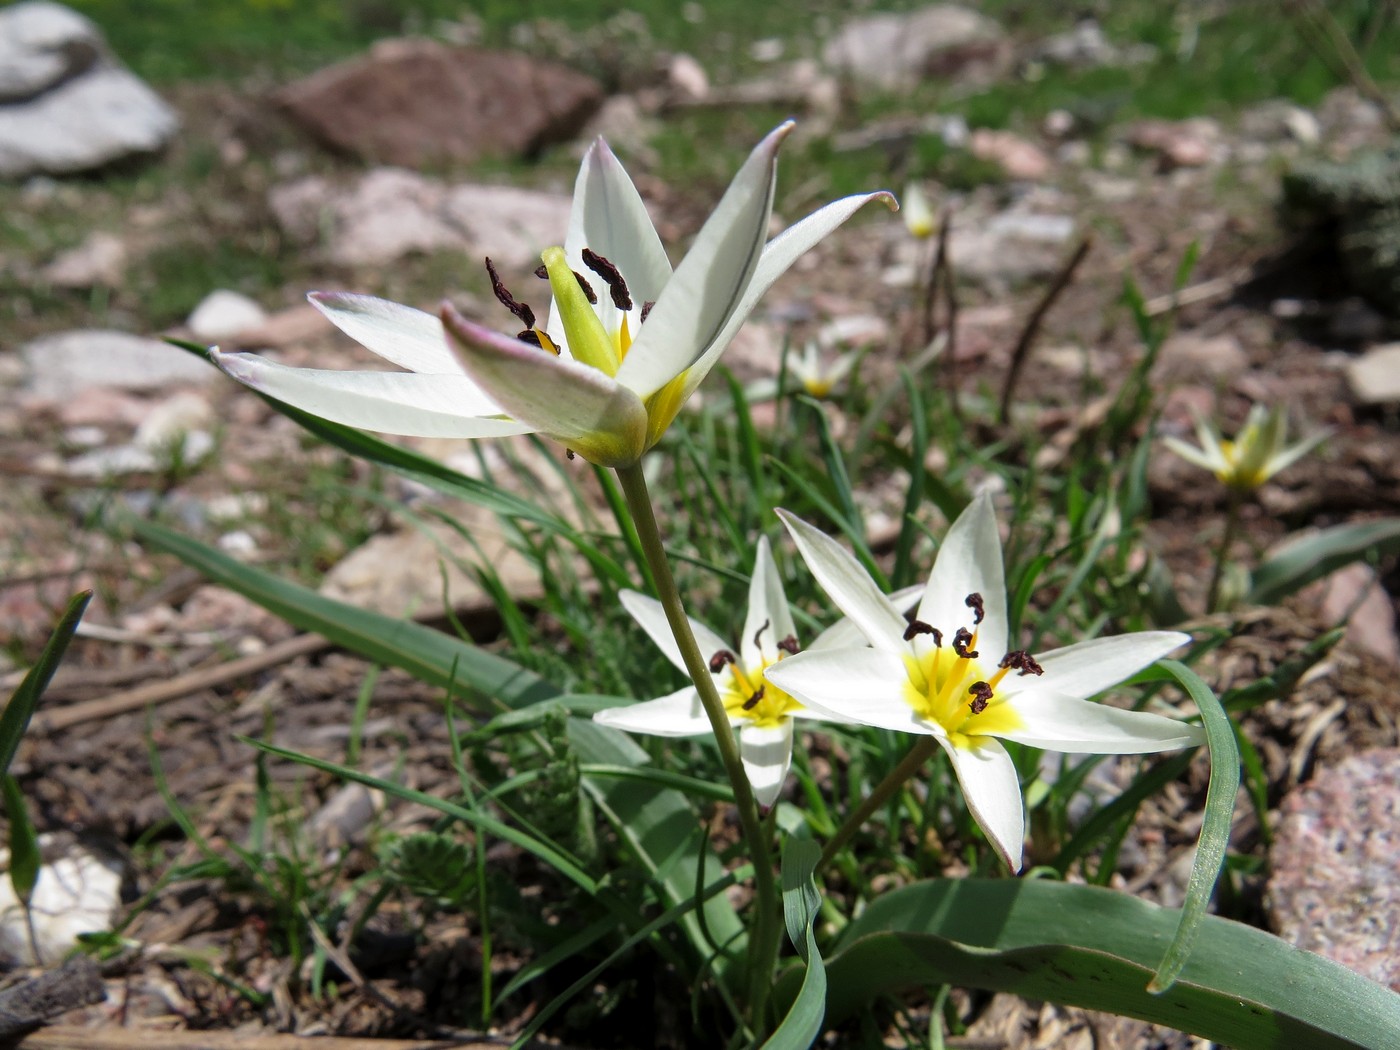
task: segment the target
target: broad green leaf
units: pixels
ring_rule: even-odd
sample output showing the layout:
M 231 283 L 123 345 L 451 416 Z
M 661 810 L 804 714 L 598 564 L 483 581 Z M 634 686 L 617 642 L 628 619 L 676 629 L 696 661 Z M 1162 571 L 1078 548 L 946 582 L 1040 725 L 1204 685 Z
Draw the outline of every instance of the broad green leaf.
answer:
M 1333 1050 L 1400 1046 L 1400 996 L 1348 970 L 1260 930 L 1211 915 L 1201 923 L 1195 949 L 1172 988 L 1155 996 L 1146 989 L 1180 922 L 1180 913 L 1107 889 L 1038 880 L 968 879 L 936 879 L 895 890 L 876 900 L 846 928 L 837 951 L 827 957 L 828 1023 L 839 1024 L 863 1010 L 873 996 L 903 988 L 940 983 L 994 990 L 1130 1016 L 1180 1029 L 1243 1050 Z
M 240 562 L 215 549 L 150 521 L 132 521 L 133 532 L 147 545 L 171 553 L 215 582 L 241 594 L 302 630 L 312 631 L 375 662 L 402 668 L 423 681 L 446 688 L 451 681 L 500 700 L 507 707 L 520 707 L 557 696 L 560 691 L 533 673 L 505 659 L 426 626 L 388 616 L 331 599 L 312 590 Z
M 0 715 L 0 774 L 7 773 L 20 742 L 41 697 L 57 669 L 76 630 L 93 592 L 89 590 L 80 592 L 72 597 L 52 631 L 38 660 L 25 676 Z
M 1211 768 L 1202 827 L 1176 935 L 1160 963 L 1149 989 L 1155 993 L 1169 989 L 1187 961 L 1225 861 L 1240 776 L 1240 758 L 1233 725 L 1212 690 L 1186 664 L 1173 660 L 1162 660 L 1160 665 L 1174 675 L 1199 708 L 1207 735 Z
M 659 886 L 667 905 L 676 905 L 695 897 L 696 871 L 704 854 L 703 884 L 709 887 L 724 875 L 723 868 L 711 850 L 693 808 L 678 791 L 666 790 L 646 781 L 616 776 L 617 767 L 627 767 L 642 773 L 651 761 L 647 753 L 624 733 L 588 720 L 570 719 L 569 736 L 583 763 L 599 763 L 611 767 L 606 775 L 583 775 L 584 788 Z M 729 946 L 730 953 L 742 959 L 744 947 L 744 928 L 727 897 L 719 894 L 708 899 L 701 917 L 688 912 L 681 923 L 689 941 L 702 958 L 708 955 L 710 941 Z M 717 974 L 723 977 L 729 969 L 725 956 L 713 964 Z
M 41 863 L 36 831 L 30 819 L 24 794 L 15 778 L 6 772 L 0 775 L 0 793 L 3 797 L 5 812 L 9 822 L 9 877 L 17 898 L 27 906 L 38 878 Z
M 801 987 L 778 1028 L 764 1045 L 765 1050 L 807 1050 L 821 1033 L 824 1019 L 827 990 L 827 977 L 816 943 L 813 927 L 821 906 L 821 895 L 815 883 L 814 874 L 822 849 L 813 841 L 788 835 L 783 842 L 781 869 L 784 916 L 788 935 L 805 966 Z
M 377 663 L 403 668 L 424 681 L 447 688 L 452 685 L 472 688 L 514 709 L 559 699 L 559 689 L 510 661 L 419 624 L 394 619 L 338 601 L 239 562 L 210 547 L 153 523 L 138 521 L 131 526 L 144 542 L 177 556 L 218 583 L 244 595 L 302 629 L 311 630 Z M 684 795 L 649 782 L 609 776 L 583 777 L 583 784 L 657 881 L 665 898 L 675 904 L 692 896 L 698 849 L 708 851 L 708 843 L 699 832 L 696 815 Z M 570 732 L 581 763 L 641 767 L 649 756 L 623 735 L 588 721 L 570 720 Z M 740 936 L 742 927 L 727 898 L 721 895 L 706 903 L 706 923 L 721 939 Z M 684 931 L 701 959 L 708 955 L 708 942 L 694 916 L 688 916 Z M 707 884 L 722 873 L 715 857 L 707 856 Z
M 1340 525 L 1293 539 L 1283 544 L 1254 571 L 1247 600 L 1252 603 L 1264 605 L 1272 604 L 1353 561 L 1400 552 L 1400 519 L 1390 518 L 1377 521 Z

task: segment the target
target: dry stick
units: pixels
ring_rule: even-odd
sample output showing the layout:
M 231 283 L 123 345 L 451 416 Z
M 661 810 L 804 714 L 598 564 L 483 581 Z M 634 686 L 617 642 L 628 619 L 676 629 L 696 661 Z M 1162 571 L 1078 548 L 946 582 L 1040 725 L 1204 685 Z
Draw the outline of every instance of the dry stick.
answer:
M 951 255 L 947 248 L 954 208 L 948 204 L 940 215 L 938 236 L 925 283 L 920 348 L 927 348 L 933 341 L 935 328 L 934 319 L 936 302 L 941 292 L 945 304 L 947 340 L 943 349 L 940 371 L 947 380 L 951 408 L 956 418 L 961 416 L 955 375 L 952 371 L 956 337 L 957 303 Z
M 97 964 L 85 956 L 78 956 L 56 970 L 45 973 L 0 992 L 0 1041 L 5 1044 L 38 1028 L 48 1019 L 80 1007 L 94 1004 L 105 1000 L 105 987 Z
M 262 652 L 217 666 L 196 670 L 169 680 L 58 709 L 38 711 L 31 724 L 32 732 L 51 732 L 94 720 L 143 709 L 148 706 L 170 702 L 200 690 L 253 674 L 297 657 L 316 652 L 331 645 L 325 638 L 314 634 L 303 634 L 273 646 Z
M 1069 285 L 1075 272 L 1089 252 L 1094 237 L 1090 234 L 1085 236 L 1067 262 L 1061 269 L 1029 317 L 1014 348 L 1002 391 L 999 410 L 999 423 L 1004 426 L 1009 420 L 1010 405 L 1015 386 L 1045 316 L 1055 301 Z

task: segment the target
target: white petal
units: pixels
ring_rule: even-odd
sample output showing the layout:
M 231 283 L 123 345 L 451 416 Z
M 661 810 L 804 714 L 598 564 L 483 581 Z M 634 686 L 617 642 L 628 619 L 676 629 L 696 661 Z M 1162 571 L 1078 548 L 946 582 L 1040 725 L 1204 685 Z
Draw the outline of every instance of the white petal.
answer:
M 1042 676 L 1008 677 L 1006 687 L 1050 691 L 1077 698 L 1090 697 L 1122 681 L 1190 641 L 1190 636 L 1179 632 L 1149 631 L 1094 639 L 1036 655 L 1036 659 L 1044 671 Z
M 793 125 L 788 121 L 772 132 L 753 150 L 697 236 L 689 252 L 676 269 L 649 314 L 616 378 L 644 399 L 693 364 L 721 332 L 739 304 L 762 255 L 774 190 L 777 150 Z
M 672 272 L 671 265 L 641 197 L 620 162 L 603 140 L 598 138 L 588 150 L 576 181 L 568 235 L 564 246 L 572 261 L 586 247 L 603 256 L 618 267 L 637 306 L 659 298 Z
M 469 375 L 515 418 L 571 448 L 600 466 L 624 466 L 636 463 L 645 447 L 647 420 L 645 408 L 636 395 L 599 370 L 554 355 L 466 320 L 448 304 L 443 304 L 443 323 Z
M 778 654 L 777 643 L 788 637 L 795 637 L 795 628 L 779 574 L 773 559 L 767 537 L 760 537 L 750 586 L 747 617 L 740 642 L 742 659 L 746 667 L 753 667 L 775 660 Z
M 210 353 L 215 363 L 233 378 L 266 395 L 332 422 L 382 433 L 424 437 L 471 438 L 528 433 L 535 429 L 527 424 L 500 417 L 501 410 L 465 375 L 431 375 L 403 372 L 371 372 L 292 368 L 249 353 L 226 354 L 215 350 Z
M 736 307 L 721 330 L 691 367 L 686 377 L 682 401 L 689 397 L 708 374 L 764 294 L 800 257 L 832 232 L 865 204 L 875 200 L 883 200 L 893 206 L 895 200 L 888 192 L 878 191 L 839 199 L 819 209 L 786 229 L 765 246 L 753 275 Z
M 1028 745 L 1066 753 L 1109 754 L 1151 753 L 1204 743 L 1205 735 L 1202 728 L 1148 712 L 1128 711 L 1047 691 L 1031 690 L 1008 700 L 1025 723 L 1021 728 L 996 735 Z
M 307 299 L 341 330 L 371 351 L 401 367 L 416 372 L 434 374 L 465 375 L 459 362 L 449 348 L 440 319 L 435 315 L 384 299 L 358 294 L 335 292 L 311 292 Z
M 627 706 L 605 709 L 594 713 L 593 720 L 624 731 L 660 736 L 679 737 L 700 735 L 711 732 L 711 726 L 693 685 L 659 698 Z
M 793 732 L 792 719 L 785 719 L 776 727 L 743 726 L 737 731 L 743 764 L 758 803 L 766 809 L 776 803 L 791 764 Z
M 1266 467 L 1266 476 L 1270 476 L 1283 470 L 1311 451 L 1322 441 L 1330 435 L 1330 431 L 1325 429 L 1302 440 L 1271 458 Z
M 935 732 L 932 726 L 919 720 L 903 695 L 908 676 L 903 657 L 870 648 L 802 652 L 769 666 L 765 673 L 766 678 L 816 713 L 829 713 L 840 720 L 904 732 L 926 734 Z
M 662 603 L 652 598 L 630 590 L 622 590 L 619 596 L 623 605 L 673 665 L 684 673 L 688 673 L 666 616 Z M 718 651 L 730 649 L 728 644 L 708 627 L 688 617 L 690 625 L 702 658 L 708 662 Z
M 975 592 L 983 598 L 985 617 L 978 630 L 977 651 L 994 665 L 1006 654 L 1007 637 L 1006 593 L 999 532 L 990 496 L 984 492 L 975 498 L 951 526 L 939 550 L 916 616 L 921 621 L 943 632 L 945 646 L 959 627 L 973 628 L 973 612 L 966 603 L 967 596 Z
M 806 649 L 810 651 L 834 648 L 858 647 L 865 644 L 865 639 L 855 622 L 848 617 L 844 617 L 818 635 Z M 925 589 L 922 583 L 891 593 L 888 597 L 891 606 L 901 617 L 918 603 Z
M 940 742 L 951 759 L 970 811 L 992 844 L 1013 872 L 1020 871 L 1024 836 L 1024 812 L 1019 779 L 1014 763 L 1003 747 L 992 738 L 975 738 L 973 747 L 957 747 L 940 737 Z
M 903 653 L 909 648 L 903 640 L 906 624 L 854 556 L 832 538 L 783 509 L 778 509 L 777 513 L 788 529 L 809 569 L 835 605 L 853 621 L 871 646 L 890 652 Z
M 1228 469 L 1228 464 L 1224 462 L 1223 456 L 1213 458 L 1201 449 L 1177 438 L 1169 436 L 1164 436 L 1161 441 L 1175 454 L 1193 464 L 1210 471 L 1215 472 Z

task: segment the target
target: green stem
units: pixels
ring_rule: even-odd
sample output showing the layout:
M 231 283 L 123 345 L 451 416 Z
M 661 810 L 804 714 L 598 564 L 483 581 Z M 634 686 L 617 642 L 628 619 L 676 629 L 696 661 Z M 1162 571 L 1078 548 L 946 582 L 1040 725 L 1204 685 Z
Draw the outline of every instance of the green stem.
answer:
M 1205 611 L 1208 615 L 1216 611 L 1217 601 L 1226 563 L 1238 529 L 1242 499 L 1242 491 L 1232 486 L 1229 491 L 1227 514 L 1223 535 L 1217 553 L 1206 600 Z
M 876 786 L 861 805 L 849 815 L 825 846 L 816 868 L 817 873 L 827 866 L 872 814 L 876 811 L 937 752 L 939 745 L 932 736 L 921 738 L 910 750 L 903 760 Z
M 641 464 L 617 468 L 617 473 L 670 628 L 710 723 L 729 780 L 755 872 L 756 912 L 749 954 L 750 995 L 748 1005 L 750 1026 L 759 1039 L 767 1034 L 766 1009 L 780 942 L 779 904 L 768 835 L 743 764 L 738 742 L 707 664 L 696 643 L 673 577 L 658 528 Z

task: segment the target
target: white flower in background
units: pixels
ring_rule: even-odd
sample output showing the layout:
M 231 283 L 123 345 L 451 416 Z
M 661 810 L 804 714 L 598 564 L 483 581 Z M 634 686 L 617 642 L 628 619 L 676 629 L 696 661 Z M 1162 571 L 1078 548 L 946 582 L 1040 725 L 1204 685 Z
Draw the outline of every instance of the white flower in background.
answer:
M 907 184 L 902 201 L 902 214 L 906 227 L 913 236 L 921 240 L 931 237 L 937 229 L 937 220 L 929 198 L 917 180 L 912 180 Z
M 701 653 L 706 659 L 731 723 L 736 727 L 743 764 L 760 806 L 773 806 L 790 768 L 794 718 L 812 718 L 823 721 L 849 721 L 826 713 L 810 711 L 765 678 L 765 672 L 799 650 L 791 614 L 766 537 L 759 542 L 750 588 L 747 616 L 737 652 L 708 627 L 692 619 L 689 623 Z M 713 732 L 694 685 L 690 685 L 663 697 L 594 713 L 595 721 L 629 732 L 678 737 L 706 735 Z M 625 607 L 678 670 L 686 669 L 660 602 L 626 589 L 620 596 Z M 811 648 L 851 643 L 850 626 L 838 625 L 820 635 Z
M 788 370 L 802 385 L 805 392 L 815 398 L 822 399 L 828 397 L 839 383 L 848 376 L 862 355 L 862 351 L 846 351 L 827 361 L 815 341 L 807 341 L 804 346 L 802 354 L 789 360 Z
M 494 292 L 523 326 L 518 336 L 507 336 L 468 320 L 447 304 L 437 316 L 374 297 L 337 293 L 311 293 L 310 300 L 347 334 L 407 372 L 339 371 L 281 366 L 254 354 L 213 352 L 213 359 L 232 377 L 272 397 L 334 422 L 393 434 L 469 438 L 539 431 L 602 466 L 629 467 L 653 446 L 709 371 L 765 291 L 805 252 L 871 199 L 894 200 L 885 192 L 849 196 L 821 208 L 765 244 L 772 206 L 778 148 L 793 125 L 785 122 L 753 150 L 674 273 L 636 187 L 601 138 L 588 150 L 577 178 L 569 228 L 563 246 L 546 249 L 538 275 L 548 279 L 553 298 L 546 325 L 538 326 L 533 310 L 510 294 L 488 261 Z
M 862 632 L 870 648 L 840 648 L 800 654 L 769 669 L 769 680 L 811 710 L 881 728 L 933 736 L 951 760 L 973 816 L 1012 870 L 1020 869 L 1025 825 L 1018 773 L 1000 739 L 1068 753 L 1146 753 L 1199 744 L 1205 739 L 1201 729 L 1155 714 L 1122 710 L 1084 699 L 1120 682 L 1190 640 L 1177 632 L 1142 632 L 1082 642 L 1033 657 L 1025 651 L 1008 649 L 1006 600 L 1000 541 L 989 496 L 977 497 L 948 531 L 912 622 L 900 617 L 856 559 L 830 537 L 792 515 L 779 511 L 810 570 L 832 600 Z
M 1269 409 L 1257 404 L 1252 406 L 1245 423 L 1233 440 L 1223 439 L 1215 427 L 1198 415 L 1195 422 L 1199 448 L 1174 437 L 1162 438 L 1167 447 L 1187 461 L 1210 471 L 1224 484 L 1232 488 L 1248 491 L 1259 488 L 1275 474 L 1294 463 L 1328 436 L 1327 430 L 1317 432 L 1291 446 L 1287 445 L 1287 419 L 1279 407 Z

